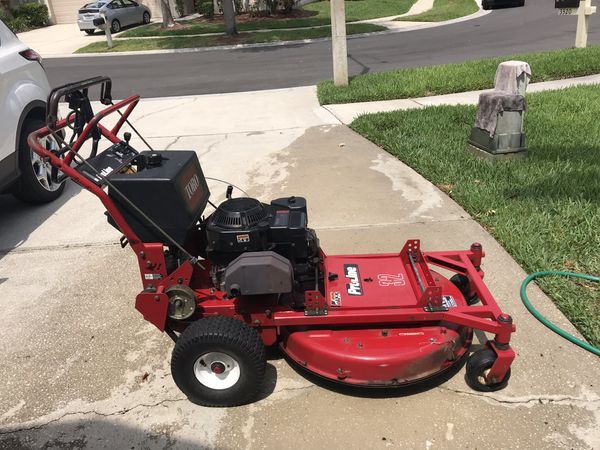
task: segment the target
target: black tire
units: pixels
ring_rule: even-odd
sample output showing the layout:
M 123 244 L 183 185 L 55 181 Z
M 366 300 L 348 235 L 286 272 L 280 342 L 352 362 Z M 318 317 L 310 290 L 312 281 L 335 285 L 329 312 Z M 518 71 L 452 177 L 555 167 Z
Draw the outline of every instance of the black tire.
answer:
M 95 32 L 95 30 L 91 30 L 87 29 L 83 31 L 88 35 L 93 35 Z
M 114 19 L 111 23 L 111 33 L 117 33 L 121 31 L 121 26 L 120 22 L 116 19 Z
M 449 281 L 455 285 L 459 289 L 468 305 L 471 306 L 479 302 L 477 295 L 469 296 L 470 284 L 469 278 L 461 274 L 456 274 L 451 277 Z
M 150 23 L 150 18 L 151 20 L 150 14 L 148 12 L 144 12 L 143 15 L 143 24 L 147 24 Z
M 39 119 L 29 119 L 23 124 L 19 141 L 18 155 L 18 159 L 21 175 L 19 180 L 13 191 L 14 196 L 25 202 L 35 204 L 48 203 L 56 199 L 63 193 L 65 182 L 59 184 L 52 181 L 56 175 L 56 169 L 47 167 L 43 168 L 41 162 L 34 163 L 32 160 L 33 152 L 27 143 L 27 137 L 33 132 L 41 128 L 45 127 L 45 122 Z M 37 178 L 42 169 L 48 175 L 44 181 Z
M 487 383 L 485 380 L 485 372 L 492 367 L 497 358 L 496 352 L 489 348 L 485 348 L 474 352 L 469 358 L 466 365 L 466 382 L 472 389 L 483 392 L 491 392 L 500 390 L 506 387 L 510 378 L 511 372 L 510 367 L 501 383 Z
M 483 0 L 482 3 L 482 8 L 483 10 L 487 10 L 491 9 L 491 8 L 489 4 L 486 0 Z
M 257 331 L 239 320 L 222 316 L 213 316 L 196 321 L 188 326 L 178 339 L 172 354 L 171 367 L 172 376 L 179 389 L 194 403 L 205 406 L 218 406 L 225 407 L 246 404 L 255 398 L 263 384 L 266 365 L 266 358 L 264 345 Z M 218 374 L 235 379 L 233 371 L 225 358 L 223 364 L 217 361 L 210 363 L 210 371 L 204 360 L 207 355 L 223 355 L 232 359 L 238 368 L 239 377 L 230 387 L 216 388 L 204 384 L 196 374 L 196 370 L 203 371 L 203 375 L 209 377 L 209 382 L 223 383 Z M 221 372 L 217 372 L 213 365 L 221 364 Z M 206 358 L 209 363 L 211 357 Z

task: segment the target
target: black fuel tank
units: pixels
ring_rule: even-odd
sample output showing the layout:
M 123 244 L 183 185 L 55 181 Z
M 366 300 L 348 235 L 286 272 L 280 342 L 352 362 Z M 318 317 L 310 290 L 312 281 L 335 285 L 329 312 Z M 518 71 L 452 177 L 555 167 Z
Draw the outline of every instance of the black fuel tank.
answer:
M 186 237 L 199 219 L 207 204 L 210 193 L 195 151 L 162 151 L 150 152 L 140 152 L 136 173 L 117 173 L 110 176 L 108 181 L 182 246 Z M 115 190 L 109 187 L 108 194 L 133 230 L 143 242 L 161 242 L 167 245 L 171 244 L 160 233 L 123 200 Z M 116 227 L 115 223 L 109 215 L 109 223 Z

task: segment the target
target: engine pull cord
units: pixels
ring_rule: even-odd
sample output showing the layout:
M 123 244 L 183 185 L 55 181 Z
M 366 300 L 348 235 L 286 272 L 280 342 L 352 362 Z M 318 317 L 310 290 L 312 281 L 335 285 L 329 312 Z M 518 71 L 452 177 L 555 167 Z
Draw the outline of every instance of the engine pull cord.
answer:
M 600 283 L 600 277 L 596 276 L 579 273 L 558 271 L 543 271 L 533 273 L 527 276 L 521 286 L 520 293 L 521 299 L 528 310 L 532 315 L 544 325 L 565 339 L 578 346 L 600 357 L 600 348 L 595 347 L 588 343 L 568 333 L 551 322 L 540 314 L 533 306 L 529 300 L 526 293 L 528 284 L 532 281 L 537 278 L 548 276 L 561 276 L 578 278 L 598 283 Z
M 231 183 L 224 180 L 218 179 L 219 178 L 207 177 L 205 175 L 205 179 L 219 182 L 232 186 L 237 189 L 241 192 L 247 197 L 250 197 L 250 195 L 245 191 L 239 187 Z

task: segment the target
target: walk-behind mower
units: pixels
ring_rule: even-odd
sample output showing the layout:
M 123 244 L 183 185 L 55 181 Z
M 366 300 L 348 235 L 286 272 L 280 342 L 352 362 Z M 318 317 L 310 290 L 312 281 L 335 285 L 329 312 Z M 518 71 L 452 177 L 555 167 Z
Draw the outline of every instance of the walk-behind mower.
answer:
M 232 197 L 232 187 L 227 188 L 226 200 L 217 206 L 210 203 L 207 183 L 195 151 L 137 151 L 130 145 L 131 133 L 118 137 L 121 128 L 127 120 L 140 98 L 137 94 L 113 104 L 110 78 L 99 77 L 56 88 L 49 97 L 46 127 L 28 136 L 31 148 L 55 167 L 57 180 L 69 178 L 99 197 L 107 211 L 108 222 L 122 232 L 121 246 L 129 245 L 137 255 L 143 287 L 135 302 L 136 309 L 149 321 L 175 341 L 171 364 L 173 379 L 190 400 L 201 405 L 230 406 L 251 402 L 260 391 L 266 368 L 265 347 L 278 345 L 288 359 L 302 368 L 327 380 L 360 387 L 400 387 L 431 379 L 465 361 L 476 328 L 494 336 L 470 356 L 466 365 L 466 380 L 473 389 L 490 392 L 507 386 L 514 354 L 508 343 L 515 328 L 509 315 L 503 314 L 482 280 L 482 246 L 474 242 L 468 250 L 424 252 L 418 239 L 408 240 L 398 253 L 326 256 L 313 229 L 308 228 L 307 204 L 305 198 L 291 196 L 264 203 L 251 197 Z M 93 115 L 87 88 L 101 86 L 100 100 L 107 108 Z M 62 120 L 58 116 L 58 102 L 64 97 L 71 110 Z M 114 111 L 121 115 L 111 129 L 100 123 Z M 92 138 L 91 153 L 85 158 L 78 153 L 87 139 Z M 103 136 L 113 144 L 98 154 L 98 144 Z M 449 280 L 430 267 L 438 266 L 454 274 Z M 68 128 L 74 130 L 70 140 L 64 135 Z M 203 216 L 208 204 L 215 210 Z

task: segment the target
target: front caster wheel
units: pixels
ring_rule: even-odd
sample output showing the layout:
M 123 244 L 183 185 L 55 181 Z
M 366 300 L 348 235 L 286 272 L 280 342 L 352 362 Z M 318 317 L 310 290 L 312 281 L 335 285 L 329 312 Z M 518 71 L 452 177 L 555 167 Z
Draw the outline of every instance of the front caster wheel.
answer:
M 469 296 L 470 284 L 469 278 L 461 274 L 457 274 L 453 276 L 448 280 L 452 283 L 460 290 L 468 305 L 471 306 L 479 302 L 479 298 L 475 295 Z
M 223 407 L 240 405 L 252 401 L 256 396 L 263 383 L 266 361 L 264 345 L 257 331 L 239 320 L 222 316 L 213 316 L 196 321 L 187 327 L 178 340 L 172 353 L 171 370 L 174 381 L 184 394 L 194 403 L 205 406 L 219 406 Z
M 511 374 L 510 367 L 508 370 L 502 381 L 498 383 L 489 382 L 486 377 L 497 358 L 496 354 L 492 349 L 486 348 L 474 352 L 469 358 L 466 365 L 466 379 L 467 383 L 472 389 L 483 392 L 491 392 L 501 390 L 507 386 Z

